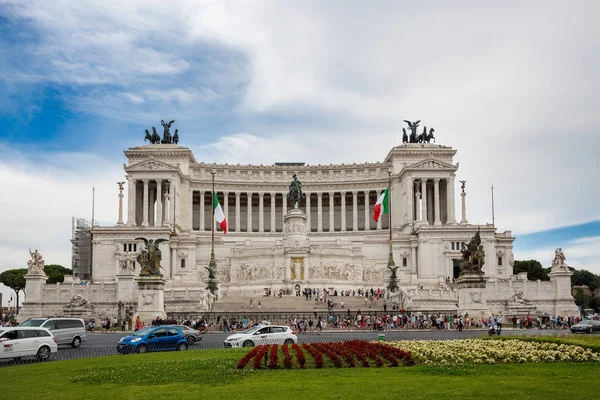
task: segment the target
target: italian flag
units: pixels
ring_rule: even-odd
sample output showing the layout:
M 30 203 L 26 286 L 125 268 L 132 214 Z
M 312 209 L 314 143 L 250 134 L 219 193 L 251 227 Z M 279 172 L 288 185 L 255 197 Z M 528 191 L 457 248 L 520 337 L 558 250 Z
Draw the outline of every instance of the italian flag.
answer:
M 227 232 L 227 224 L 223 210 L 218 200 L 216 192 L 213 192 L 213 197 L 214 217 L 216 222 L 219 223 L 222 230 L 226 235 Z
M 388 214 L 389 212 L 389 198 L 388 194 L 389 188 L 387 188 L 380 196 L 377 200 L 377 201 L 374 207 L 374 211 L 373 220 L 377 223 L 382 213 L 382 208 L 384 214 Z

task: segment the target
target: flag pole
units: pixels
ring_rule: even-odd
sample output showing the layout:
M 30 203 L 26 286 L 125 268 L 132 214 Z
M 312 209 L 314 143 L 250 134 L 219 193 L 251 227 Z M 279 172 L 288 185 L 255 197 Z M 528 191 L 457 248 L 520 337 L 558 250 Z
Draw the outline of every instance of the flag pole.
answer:
M 391 179 L 391 175 L 392 171 L 390 167 L 387 172 L 388 172 L 388 198 L 389 232 L 389 254 L 388 267 L 394 267 L 395 263 L 393 258 L 392 245 L 392 202 Z
M 212 208 L 211 231 L 211 255 L 208 267 L 209 276 L 208 285 L 207 289 L 213 294 L 218 289 L 216 285 L 215 278 L 215 274 L 217 267 L 214 250 L 214 241 L 215 219 L 215 182 L 215 175 L 216 171 L 214 169 L 211 171 L 212 177 L 212 183 L 211 202 Z
M 494 203 L 494 189 L 493 185 L 491 185 L 491 189 L 492 211 L 492 224 L 495 229 L 495 220 Z

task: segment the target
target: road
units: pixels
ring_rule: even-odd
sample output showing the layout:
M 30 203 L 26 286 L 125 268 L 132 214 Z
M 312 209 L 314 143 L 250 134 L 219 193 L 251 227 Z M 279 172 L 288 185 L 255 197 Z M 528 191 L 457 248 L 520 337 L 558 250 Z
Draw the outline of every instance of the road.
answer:
M 475 329 L 461 332 L 454 330 L 419 330 L 403 331 L 396 330 L 390 331 L 333 330 L 318 333 L 314 332 L 298 335 L 299 343 L 324 342 L 337 341 L 353 339 L 376 340 L 380 334 L 385 334 L 385 341 L 398 340 L 447 340 L 483 337 L 487 336 L 487 330 Z M 121 337 L 126 336 L 128 332 L 119 332 L 105 333 L 96 332 L 88 334 L 87 339 L 80 348 L 74 349 L 69 346 L 59 346 L 58 353 L 51 356 L 51 360 L 63 360 L 113 355 L 117 355 L 116 346 Z M 202 341 L 191 346 L 189 350 L 223 348 L 223 341 L 231 332 L 226 333 L 220 332 L 211 332 L 203 335 Z M 504 329 L 502 335 L 573 335 L 567 330 L 520 330 Z M 14 365 L 9 359 L 0 361 L 0 367 Z M 19 363 L 27 363 L 34 362 L 34 359 L 23 359 Z
M 401 331 L 397 330 L 387 331 L 375 331 L 347 330 L 325 331 L 321 333 L 304 333 L 298 335 L 299 341 L 309 343 L 315 341 L 321 342 L 346 340 L 350 338 L 355 339 L 374 340 L 378 339 L 379 334 L 384 334 L 387 341 L 392 340 L 445 340 L 482 337 L 487 336 L 487 331 L 478 329 L 460 331 L 452 330 L 421 330 Z M 81 349 L 104 348 L 112 346 L 116 347 L 120 338 L 127 335 L 127 333 L 101 333 L 97 332 L 89 334 L 87 341 L 83 343 Z M 193 348 L 222 348 L 224 339 L 232 333 L 215 332 L 204 334 L 201 342 L 193 346 Z M 509 335 L 542 335 L 559 334 L 572 335 L 568 330 L 519 330 L 505 329 L 502 334 Z M 60 350 L 68 350 L 70 347 L 60 346 Z M 80 349 L 72 349 L 76 351 Z

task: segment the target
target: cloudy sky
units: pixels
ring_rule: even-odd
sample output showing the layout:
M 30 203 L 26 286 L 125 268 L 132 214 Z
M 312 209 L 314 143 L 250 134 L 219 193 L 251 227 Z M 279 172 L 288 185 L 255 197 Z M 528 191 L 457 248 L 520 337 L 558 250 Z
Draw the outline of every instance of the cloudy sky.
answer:
M 292 159 L 318 164 L 382 161 L 391 147 L 401 143 L 402 119 L 419 120 L 435 129 L 438 142 L 458 149 L 459 179 L 467 180 L 468 218 L 471 223 L 491 223 L 490 186 L 494 184 L 497 228 L 514 231 L 516 259 L 538 259 L 548 266 L 555 247 L 563 247 L 570 265 L 600 273 L 600 223 L 597 149 L 600 145 L 600 79 L 600 27 L 596 22 L 600 9 L 598 1 L 515 1 L 493 2 L 467 1 L 378 2 L 348 1 L 172 1 L 80 0 L 0 1 L 0 270 L 25 267 L 30 247 L 39 249 L 48 262 L 70 266 L 71 217 L 91 218 L 92 186 L 96 188 L 96 218 L 104 224 L 114 224 L 117 218 L 117 182 L 123 178 L 124 149 L 143 144 L 143 131 L 165 119 L 175 119 L 183 145 L 191 147 L 199 161 L 268 164 L 289 159 L 288 150 L 299 149 Z M 9 290 L 2 288 L 6 305 Z

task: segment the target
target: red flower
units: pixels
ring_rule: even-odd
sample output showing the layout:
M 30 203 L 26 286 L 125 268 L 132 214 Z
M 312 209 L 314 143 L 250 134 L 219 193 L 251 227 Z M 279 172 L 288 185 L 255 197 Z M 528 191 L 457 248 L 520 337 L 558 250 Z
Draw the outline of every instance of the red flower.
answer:
M 243 369 L 248 363 L 252 358 L 260 349 L 259 347 L 255 347 L 242 358 L 239 362 L 237 366 L 238 369 Z
M 278 367 L 278 346 L 277 344 L 273 344 L 271 348 L 270 353 L 269 368 L 272 369 L 277 369 Z
M 284 366 L 287 370 L 288 369 L 292 368 L 292 357 L 289 351 L 289 348 L 287 344 L 283 344 L 281 348 L 284 355 Z
M 305 367 L 306 359 L 304 354 L 302 350 L 298 344 L 293 344 L 292 347 L 296 354 L 296 358 L 300 368 L 304 368 Z

